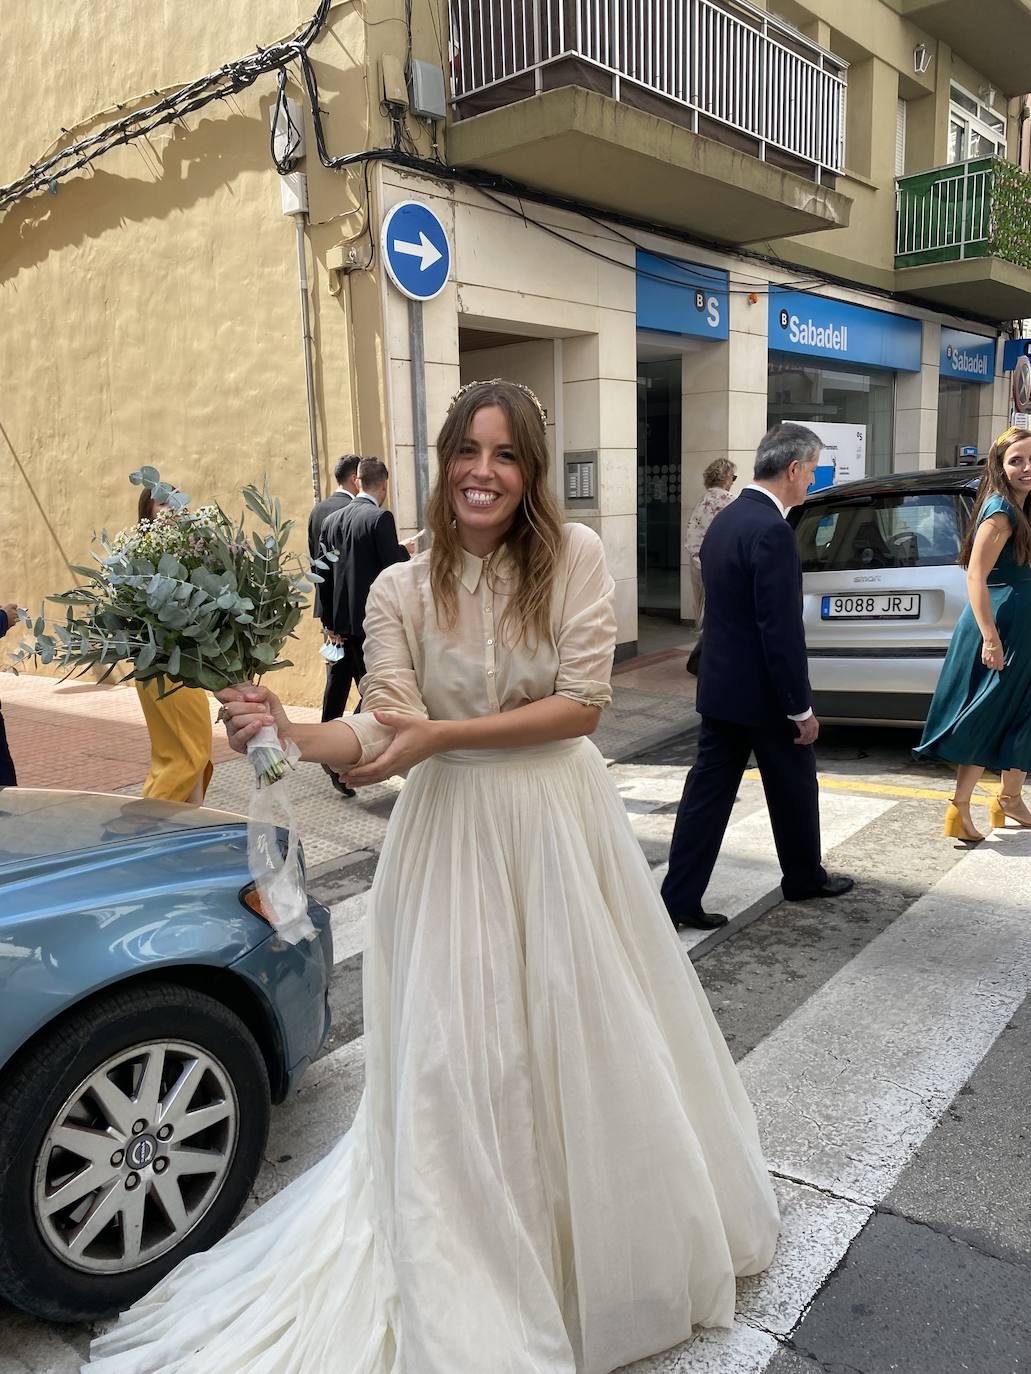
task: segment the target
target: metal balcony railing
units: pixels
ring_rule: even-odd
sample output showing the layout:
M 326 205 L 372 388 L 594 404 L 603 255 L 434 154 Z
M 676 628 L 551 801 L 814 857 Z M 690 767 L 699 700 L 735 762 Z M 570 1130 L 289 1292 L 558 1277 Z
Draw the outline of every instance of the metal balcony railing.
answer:
M 534 86 L 521 92 L 523 96 L 562 84 L 582 84 L 558 77 L 556 67 L 572 58 L 598 72 L 616 99 L 629 98 L 624 82 L 690 111 L 689 126 L 707 133 L 709 121 L 756 141 L 760 158 L 771 148 L 831 176 L 843 171 L 847 63 L 814 44 L 785 23 L 737 0 L 476 0 L 449 0 L 454 101 L 461 111 L 464 99 L 530 73 Z
M 897 268 L 996 255 L 1031 270 L 1031 176 L 1016 165 L 1000 158 L 980 158 L 897 179 L 897 221 L 896 264 Z

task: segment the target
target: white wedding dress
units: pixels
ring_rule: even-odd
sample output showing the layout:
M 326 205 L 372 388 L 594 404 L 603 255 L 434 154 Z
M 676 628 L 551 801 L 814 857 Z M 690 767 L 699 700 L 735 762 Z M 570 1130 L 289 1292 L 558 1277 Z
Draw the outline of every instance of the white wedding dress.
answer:
M 366 1092 L 353 1126 L 329 1155 L 205 1253 L 186 1261 L 94 1344 L 91 1374 L 604 1374 L 687 1339 L 694 1325 L 728 1325 L 734 1316 L 735 1276 L 763 1270 L 773 1254 L 779 1221 L 750 1105 L 702 990 L 674 932 L 599 752 L 587 739 L 518 749 L 437 756 L 414 768 L 395 808 L 371 895 L 364 962 Z M 369 606 L 364 704 L 457 719 L 509 708 L 558 692 L 595 705 L 607 701 L 613 642 L 612 586 L 596 535 L 575 524 L 566 528 L 551 640 L 533 652 L 500 644 L 497 625 L 510 587 L 503 558 L 492 566 L 466 555 L 457 626 L 444 631 L 434 621 L 425 556 L 388 570 L 375 585 Z M 370 759 L 390 737 L 365 711 L 352 722 Z

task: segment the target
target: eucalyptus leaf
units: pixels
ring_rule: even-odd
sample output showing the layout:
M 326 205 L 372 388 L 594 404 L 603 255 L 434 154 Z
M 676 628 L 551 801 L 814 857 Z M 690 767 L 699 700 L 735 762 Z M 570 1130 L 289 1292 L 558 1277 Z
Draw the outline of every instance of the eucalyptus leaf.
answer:
M 161 482 L 159 471 L 151 466 L 143 466 L 130 473 L 129 478 L 131 484 L 147 486 L 152 489 Z

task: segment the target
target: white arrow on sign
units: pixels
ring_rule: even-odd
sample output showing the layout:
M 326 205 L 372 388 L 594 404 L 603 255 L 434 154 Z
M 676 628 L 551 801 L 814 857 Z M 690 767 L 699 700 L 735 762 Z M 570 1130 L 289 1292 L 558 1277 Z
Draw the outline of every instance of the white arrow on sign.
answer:
M 441 259 L 443 255 L 428 238 L 424 232 L 420 231 L 418 244 L 394 239 L 393 248 L 395 252 L 420 258 L 420 271 L 425 271 Z

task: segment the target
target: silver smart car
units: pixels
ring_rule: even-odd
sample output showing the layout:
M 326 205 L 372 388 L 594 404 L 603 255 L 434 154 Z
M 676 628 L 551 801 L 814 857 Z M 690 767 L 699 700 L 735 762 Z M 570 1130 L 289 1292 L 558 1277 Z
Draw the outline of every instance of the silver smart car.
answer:
M 955 624 L 967 600 L 964 571 L 956 560 L 971 512 L 981 470 L 974 466 L 866 479 L 816 492 L 791 512 L 803 566 L 804 618 L 815 710 L 822 719 L 919 725 L 923 724 Z

